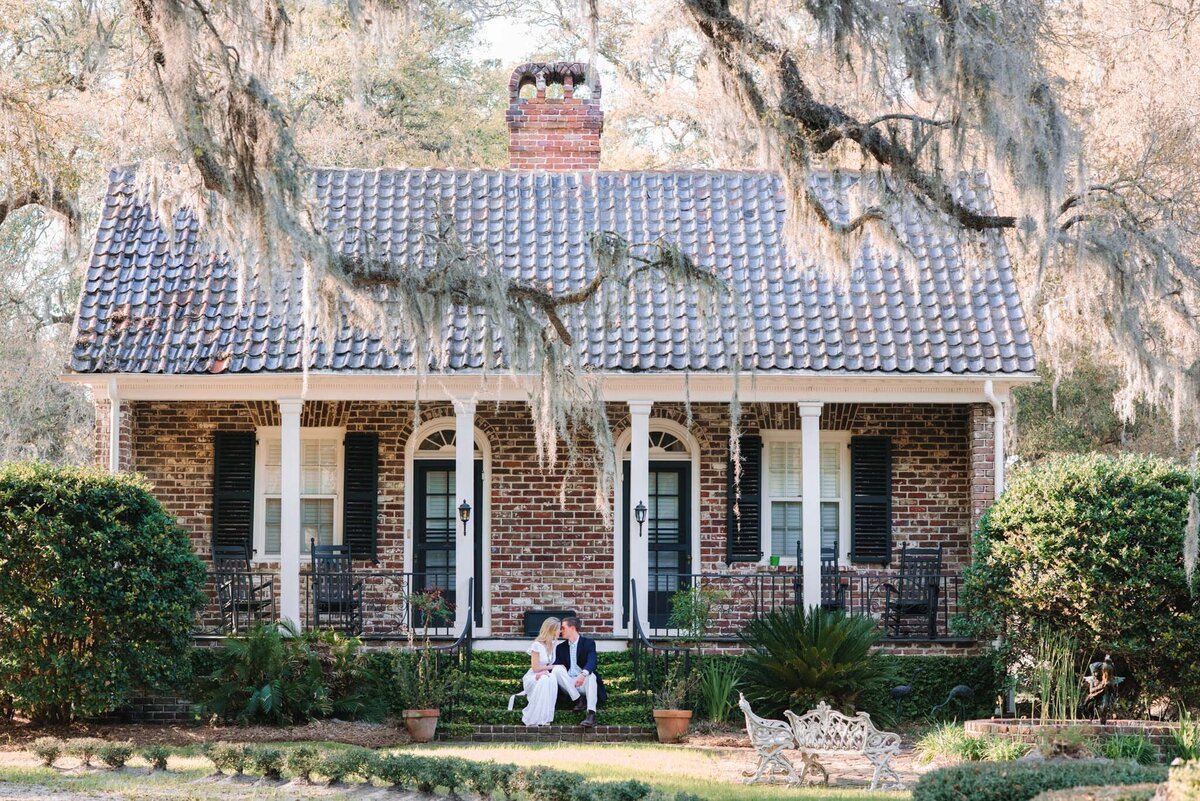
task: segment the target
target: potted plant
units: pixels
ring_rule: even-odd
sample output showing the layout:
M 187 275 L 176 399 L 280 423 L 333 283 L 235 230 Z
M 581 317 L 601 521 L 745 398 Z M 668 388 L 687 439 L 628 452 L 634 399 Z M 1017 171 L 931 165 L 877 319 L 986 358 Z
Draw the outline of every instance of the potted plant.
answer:
M 409 631 L 409 649 L 396 654 L 394 661 L 395 692 L 405 726 L 414 742 L 429 742 L 434 739 L 442 705 L 462 684 L 462 676 L 455 665 L 445 664 L 445 658 L 430 646 L 429 628 L 447 625 L 453 618 L 453 611 L 438 589 L 409 594 L 406 599 L 413 618 L 421 622 L 421 641 L 419 645 L 414 642 L 412 625 Z
M 696 678 L 686 659 L 675 661 L 668 671 L 654 698 L 653 711 L 659 743 L 678 743 L 687 732 L 694 712 L 686 707 L 687 700 L 695 684 Z
M 683 647 L 694 649 L 699 649 L 708 633 L 709 626 L 714 612 L 730 600 L 728 591 L 708 587 L 694 586 L 679 589 L 671 598 L 668 627 L 677 631 L 677 643 Z

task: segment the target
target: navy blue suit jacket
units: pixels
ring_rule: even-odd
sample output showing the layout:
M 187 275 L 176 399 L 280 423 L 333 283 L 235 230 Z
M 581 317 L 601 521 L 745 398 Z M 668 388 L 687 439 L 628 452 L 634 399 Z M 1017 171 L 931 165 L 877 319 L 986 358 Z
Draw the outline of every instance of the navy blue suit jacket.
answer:
M 581 635 L 577 642 L 576 654 L 578 667 L 597 677 L 597 694 L 598 702 L 602 703 L 606 700 L 607 694 L 603 681 L 597 670 L 597 650 L 595 641 L 590 638 Z M 556 647 L 555 664 L 566 666 L 569 670 L 572 666 L 570 660 L 570 643 L 564 640 Z

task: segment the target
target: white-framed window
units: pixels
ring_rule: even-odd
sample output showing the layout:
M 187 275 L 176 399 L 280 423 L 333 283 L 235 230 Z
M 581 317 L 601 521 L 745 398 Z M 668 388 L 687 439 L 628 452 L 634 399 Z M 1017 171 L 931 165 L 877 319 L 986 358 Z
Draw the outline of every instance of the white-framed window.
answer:
M 344 428 L 302 428 L 300 448 L 301 473 L 300 524 L 301 554 L 309 554 L 311 539 L 322 545 L 342 543 L 341 506 Z M 254 544 L 255 558 L 261 560 L 279 560 L 281 548 L 281 430 L 277 427 L 264 427 L 257 430 L 258 445 L 256 449 L 256 498 Z
M 778 555 L 782 564 L 796 564 L 797 544 L 803 539 L 803 476 L 801 431 L 762 431 L 763 442 L 762 479 L 764 512 L 763 516 L 762 547 L 764 559 Z M 821 431 L 819 453 L 820 475 L 820 518 L 822 551 L 831 550 L 837 553 L 839 561 L 845 561 L 849 527 L 849 433 Z

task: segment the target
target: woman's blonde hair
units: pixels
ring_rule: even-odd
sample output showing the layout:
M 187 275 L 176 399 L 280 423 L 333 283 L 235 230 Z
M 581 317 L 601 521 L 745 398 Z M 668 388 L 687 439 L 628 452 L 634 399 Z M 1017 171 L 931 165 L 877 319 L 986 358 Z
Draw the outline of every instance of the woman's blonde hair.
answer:
M 545 646 L 548 653 L 558 635 L 560 624 L 559 618 L 554 617 L 548 617 L 542 624 L 537 637 L 536 641 L 541 643 Z

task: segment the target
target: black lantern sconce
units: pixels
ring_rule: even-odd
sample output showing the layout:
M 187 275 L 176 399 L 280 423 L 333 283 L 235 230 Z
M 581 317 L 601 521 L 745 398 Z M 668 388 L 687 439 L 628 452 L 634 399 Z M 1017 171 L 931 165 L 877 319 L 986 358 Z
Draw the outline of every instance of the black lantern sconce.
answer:
M 647 515 L 647 508 L 643 502 L 639 501 L 634 510 L 635 518 L 639 528 L 639 539 L 642 535 L 643 523 L 644 525 Z
M 471 513 L 471 505 L 464 499 L 458 508 L 459 518 L 463 525 L 463 535 L 467 536 L 467 523 L 469 522 Z

